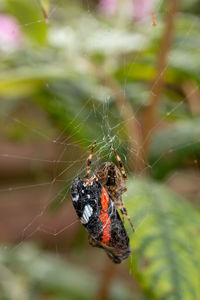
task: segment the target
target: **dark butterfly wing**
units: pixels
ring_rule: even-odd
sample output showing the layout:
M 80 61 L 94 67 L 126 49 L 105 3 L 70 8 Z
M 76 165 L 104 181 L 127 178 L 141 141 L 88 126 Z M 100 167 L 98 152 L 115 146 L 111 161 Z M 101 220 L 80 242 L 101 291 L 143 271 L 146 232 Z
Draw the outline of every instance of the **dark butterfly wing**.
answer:
M 129 238 L 125 229 L 123 223 L 113 202 L 108 195 L 106 191 L 97 179 L 97 181 L 94 180 L 87 183 L 77 177 L 73 182 L 71 187 L 72 201 L 77 214 L 87 231 L 89 235 L 89 242 L 92 246 L 102 248 L 106 251 L 107 255 L 111 258 L 114 263 L 120 263 L 130 255 Z
M 101 188 L 102 190 L 101 184 L 97 181 L 93 181 L 91 185 L 86 185 L 84 181 L 79 178 L 76 178 L 72 183 L 71 192 L 73 205 L 78 216 L 81 222 L 86 229 L 89 234 L 94 238 L 98 237 L 100 233 L 102 228 L 102 224 L 99 218 L 99 216 L 101 209 L 101 204 L 99 201 L 101 193 Z
M 95 239 L 91 236 L 88 236 L 89 243 L 94 247 L 96 247 L 103 248 L 106 252 L 110 259 L 115 263 L 120 263 L 124 260 L 129 257 L 131 251 L 129 243 L 129 238 L 125 229 L 123 223 L 115 206 L 114 206 L 112 210 L 112 212 L 110 212 L 111 225 L 110 234 L 110 239 L 109 244 L 106 244 L 102 243 L 102 239 L 101 238 Z

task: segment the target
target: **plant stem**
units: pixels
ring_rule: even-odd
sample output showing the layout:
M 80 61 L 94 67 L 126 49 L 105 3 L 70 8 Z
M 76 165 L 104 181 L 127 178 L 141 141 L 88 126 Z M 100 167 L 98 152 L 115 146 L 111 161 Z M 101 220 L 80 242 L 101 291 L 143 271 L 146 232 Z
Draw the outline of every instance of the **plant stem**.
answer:
M 109 298 L 109 292 L 111 284 L 112 281 L 115 274 L 116 269 L 116 265 L 114 263 L 107 259 L 106 261 L 105 268 L 103 272 L 102 281 L 100 285 L 100 287 L 98 295 L 98 300 L 108 300 Z
M 165 30 L 160 48 L 160 52 L 158 57 L 156 71 L 156 75 L 152 86 L 151 91 L 148 102 L 148 106 L 145 110 L 143 116 L 143 147 L 145 155 L 145 159 L 147 162 L 150 141 L 150 137 L 151 137 L 157 123 L 158 123 L 157 116 L 157 109 L 161 100 L 164 86 L 164 75 L 166 70 L 168 66 L 168 56 L 172 41 L 173 36 L 175 19 L 179 0 L 170 0 L 169 3 L 170 7 L 169 8 L 169 12 L 167 17 Z
M 198 116 L 200 115 L 200 93 L 198 84 L 194 81 L 187 81 L 182 84 L 182 89 L 184 93 L 189 106 L 190 110 L 191 111 L 193 115 Z

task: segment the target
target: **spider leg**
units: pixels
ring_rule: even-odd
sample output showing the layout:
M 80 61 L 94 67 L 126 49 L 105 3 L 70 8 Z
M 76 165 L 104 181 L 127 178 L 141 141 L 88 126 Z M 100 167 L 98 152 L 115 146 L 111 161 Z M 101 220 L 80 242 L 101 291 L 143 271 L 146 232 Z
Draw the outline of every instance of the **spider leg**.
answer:
M 89 155 L 87 162 L 87 169 L 86 174 L 84 178 L 85 181 L 87 181 L 89 177 L 91 163 L 92 161 L 93 151 L 96 145 L 96 141 L 94 142 Z
M 133 232 L 135 232 L 135 229 L 130 217 L 128 214 L 124 204 L 122 200 L 121 202 L 121 205 L 119 206 L 118 207 L 122 214 L 122 220 L 124 223 L 124 215 L 125 215 L 129 222 L 132 228 Z
M 120 199 L 120 205 L 118 205 L 118 207 L 122 214 L 122 220 L 124 223 L 124 216 L 126 216 L 132 228 L 133 232 L 135 232 L 135 229 L 130 217 L 128 214 L 122 199 Z M 112 151 L 113 151 L 115 155 L 117 160 L 118 160 L 120 167 L 120 168 L 124 181 L 127 181 L 127 177 L 124 166 L 121 160 L 121 159 L 114 148 L 111 145 L 110 147 Z M 126 188 L 124 188 L 123 192 L 126 191 Z
M 121 160 L 121 159 L 114 148 L 111 146 L 110 147 L 110 148 L 114 153 L 116 157 L 117 161 L 118 160 L 120 167 L 121 172 L 124 180 L 126 181 L 127 179 L 127 177 L 124 166 Z

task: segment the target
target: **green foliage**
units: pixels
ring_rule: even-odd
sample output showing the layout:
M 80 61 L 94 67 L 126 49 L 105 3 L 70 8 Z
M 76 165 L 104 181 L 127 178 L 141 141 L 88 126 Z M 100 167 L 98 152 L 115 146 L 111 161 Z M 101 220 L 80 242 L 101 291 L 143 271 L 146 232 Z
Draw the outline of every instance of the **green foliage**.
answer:
M 31 135 L 28 128 L 34 129 L 40 126 L 37 116 L 29 117 L 25 109 L 25 116 L 20 115 L 21 123 L 12 122 L 20 109 L 23 113 L 22 103 L 38 106 L 46 113 L 55 129 L 62 132 L 62 137 L 71 141 L 65 145 L 71 149 L 71 143 L 78 144 L 82 150 L 88 151 L 87 145 L 97 139 L 96 153 L 99 159 L 110 160 L 108 153 L 110 144 L 116 145 L 119 153 L 125 163 L 125 168 L 129 170 L 129 156 L 126 162 L 124 157 L 133 153 L 136 149 L 128 149 L 126 122 L 123 118 L 122 109 L 117 106 L 107 79 L 113 79 L 131 104 L 139 125 L 142 129 L 142 113 L 148 102 L 156 72 L 156 64 L 164 27 L 164 17 L 157 13 L 157 27 L 150 26 L 148 19 L 143 23 L 131 21 L 127 18 L 104 17 L 92 10 L 84 9 L 78 1 L 49 1 L 3 0 L 5 13 L 10 13 L 19 21 L 23 36 L 23 43 L 18 51 L 1 52 L 2 71 L 0 75 L 1 119 L 2 131 L 7 138 L 20 142 L 32 139 L 35 133 Z M 110 287 L 111 293 L 110 299 L 140 299 L 195 300 L 199 298 L 200 290 L 200 263 L 199 212 L 193 208 L 187 200 L 174 195 L 162 185 L 150 180 L 129 179 L 128 194 L 125 198 L 126 206 L 136 228 L 135 235 L 129 230 L 133 254 L 130 260 L 128 269 L 140 287 L 140 293 L 135 295 L 135 281 L 133 293 L 125 283 L 114 282 Z M 187 166 L 200 159 L 200 119 L 198 115 L 193 116 L 183 90 L 183 84 L 192 81 L 198 92 L 200 62 L 199 58 L 200 38 L 200 19 L 196 11 L 197 0 L 184 0 L 177 16 L 172 47 L 168 55 L 168 64 L 162 75 L 165 81 L 161 102 L 157 110 L 157 123 L 154 131 L 150 132 L 151 143 L 148 162 L 150 176 L 161 181 L 171 172 Z M 89 270 L 87 264 L 82 268 L 42 251 L 31 245 L 18 245 L 16 249 L 0 248 L 0 289 L 0 300 L 49 299 L 55 300 L 74 299 L 94 299 L 99 291 L 100 277 Z M 71 179 L 83 171 L 75 167 L 73 170 L 67 168 L 67 182 L 51 202 L 50 208 L 56 208 L 62 203 L 70 189 Z M 54 131 L 41 125 L 40 131 L 53 142 Z M 168 9 L 161 9 L 161 13 L 167 16 Z M 4 125 L 7 116 L 12 121 Z M 81 247 L 81 241 L 77 238 L 77 246 Z M 49 25 L 44 21 L 49 17 Z M 103 71 L 99 72 L 100 66 Z
M 8 12 L 12 13 L 18 20 L 22 26 L 21 28 L 23 29 L 29 38 L 40 44 L 44 44 L 46 40 L 46 23 L 45 23 L 41 12 L 39 8 L 34 1 L 18 0 L 7 0 Z
M 100 279 L 98 275 L 86 269 L 72 264 L 59 258 L 52 254 L 44 253 L 33 245 L 25 244 L 14 249 L 6 247 L 1 247 L 0 252 L 0 265 L 1 273 L 0 290 L 1 288 L 0 300 L 33 299 L 42 299 L 42 297 L 49 297 L 46 299 L 55 300 L 62 300 L 66 299 L 75 300 L 94 299 L 97 293 Z M 121 299 L 130 300 L 134 299 L 130 290 L 126 284 L 117 280 L 112 284 L 110 299 L 116 300 Z
M 126 199 L 126 206 L 135 225 L 136 229 L 136 234 L 130 233 L 133 255 L 129 263 L 131 270 L 140 283 L 147 296 L 147 299 L 168 299 L 172 300 L 197 299 L 200 292 L 200 251 L 199 253 L 200 241 L 199 233 L 200 227 L 200 214 L 183 199 L 174 195 L 163 186 L 151 181 L 147 182 L 133 178 L 129 179 L 128 194 Z
M 150 160 L 152 167 L 151 171 L 153 176 L 159 179 L 163 179 L 167 174 L 173 170 L 181 167 L 186 162 L 189 157 L 194 161 L 199 160 L 200 146 L 200 121 L 198 118 L 188 121 L 179 121 L 172 127 L 160 130 L 154 135 L 151 147 L 150 154 Z

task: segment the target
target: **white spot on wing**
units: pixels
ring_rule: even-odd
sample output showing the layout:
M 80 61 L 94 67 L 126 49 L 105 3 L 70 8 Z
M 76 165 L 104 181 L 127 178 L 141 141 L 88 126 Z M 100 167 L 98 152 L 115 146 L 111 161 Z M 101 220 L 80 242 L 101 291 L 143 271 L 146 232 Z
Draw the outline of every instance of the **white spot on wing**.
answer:
M 76 195 L 73 197 L 72 196 L 72 201 L 76 202 L 77 201 L 79 200 L 79 195 L 78 194 Z
M 80 218 L 82 219 L 80 219 L 83 224 L 87 224 L 88 223 L 89 219 L 91 216 L 93 212 L 93 210 L 91 206 L 89 205 L 85 205 L 82 217 Z
M 87 197 L 89 200 L 91 198 L 89 194 L 88 193 Z

